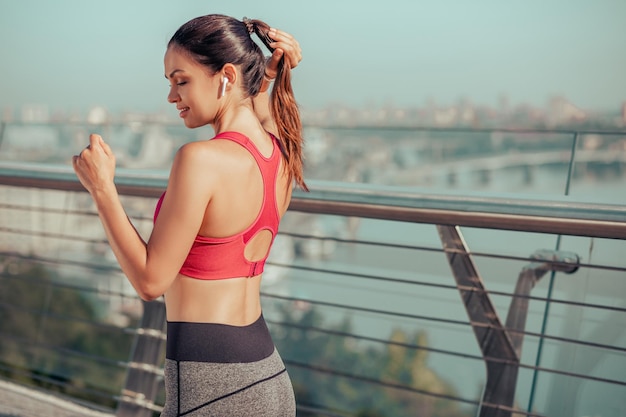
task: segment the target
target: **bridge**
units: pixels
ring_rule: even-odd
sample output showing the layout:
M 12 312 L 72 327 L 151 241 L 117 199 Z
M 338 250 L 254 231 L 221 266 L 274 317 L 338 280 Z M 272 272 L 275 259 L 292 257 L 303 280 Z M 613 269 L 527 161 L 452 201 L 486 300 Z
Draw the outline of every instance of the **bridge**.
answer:
M 567 151 L 546 151 L 544 152 L 514 152 L 503 155 L 490 156 L 452 161 L 447 161 L 442 163 L 421 165 L 415 172 L 419 175 L 430 174 L 434 172 L 447 173 L 451 172 L 464 173 L 477 173 L 487 171 L 499 171 L 504 169 L 529 168 L 561 164 L 570 165 L 572 154 Z M 622 152 L 604 149 L 606 150 L 578 150 L 575 155 L 577 164 L 591 164 L 596 163 L 609 164 L 613 163 L 626 164 L 626 151 Z

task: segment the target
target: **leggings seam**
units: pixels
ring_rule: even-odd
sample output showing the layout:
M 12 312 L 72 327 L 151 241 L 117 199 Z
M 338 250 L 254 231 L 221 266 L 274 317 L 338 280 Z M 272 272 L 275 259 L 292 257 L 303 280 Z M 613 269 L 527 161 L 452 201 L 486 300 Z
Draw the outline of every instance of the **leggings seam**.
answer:
M 184 416 L 188 414 L 196 411 L 202 408 L 231 396 L 235 395 L 248 389 L 254 386 L 270 380 L 277 377 L 282 374 L 286 372 L 286 367 L 284 369 L 270 376 L 257 381 L 239 389 L 221 396 L 205 403 L 188 410 L 183 413 L 180 412 L 180 386 L 178 387 L 179 397 L 179 409 L 178 416 Z
M 181 407 L 180 382 L 180 361 L 176 361 L 177 367 L 177 416 L 181 416 Z

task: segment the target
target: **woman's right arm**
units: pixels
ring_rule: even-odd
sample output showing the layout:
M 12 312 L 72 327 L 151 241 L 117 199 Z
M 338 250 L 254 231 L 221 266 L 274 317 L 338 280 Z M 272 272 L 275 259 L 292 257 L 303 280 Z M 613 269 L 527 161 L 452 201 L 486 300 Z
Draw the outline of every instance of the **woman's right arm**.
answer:
M 115 158 L 110 148 L 99 135 L 90 135 L 90 146 L 72 159 L 74 168 L 81 182 L 90 193 L 95 203 L 110 246 L 126 276 L 142 299 L 151 300 L 161 296 L 169 287 L 176 277 L 191 247 L 199 229 L 212 192 L 218 181 L 216 175 L 197 175 L 205 170 L 206 165 L 219 166 L 221 159 L 219 154 L 196 142 L 186 144 L 177 152 L 172 166 L 166 194 L 158 217 L 148 242 L 144 241 L 130 222 L 121 204 L 114 182 Z

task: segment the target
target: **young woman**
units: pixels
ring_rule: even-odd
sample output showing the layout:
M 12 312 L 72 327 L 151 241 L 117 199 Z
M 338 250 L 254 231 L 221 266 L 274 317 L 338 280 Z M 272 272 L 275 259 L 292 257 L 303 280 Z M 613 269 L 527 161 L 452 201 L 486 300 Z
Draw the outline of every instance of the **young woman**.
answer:
M 152 300 L 164 294 L 167 314 L 166 401 L 162 416 L 295 416 L 295 403 L 293 390 L 283 362 L 275 348 L 263 318 L 260 300 L 260 287 L 262 272 L 280 221 L 289 204 L 294 183 L 306 190 L 302 174 L 302 143 L 300 118 L 290 85 L 290 72 L 301 60 L 300 44 L 288 34 L 257 20 L 240 21 L 223 15 L 207 15 L 189 21 L 176 32 L 168 44 L 164 60 L 166 77 L 171 85 L 167 101 L 175 105 L 187 127 L 193 128 L 210 124 L 217 135 L 210 140 L 187 143 L 178 150 L 174 159 L 166 191 L 157 204 L 154 228 L 148 242 L 144 242 L 127 218 L 114 185 L 115 158 L 109 147 L 99 135 L 90 135 L 90 145 L 72 160 L 78 177 L 94 200 L 111 247 L 128 279 L 143 299 Z M 250 37 L 255 33 L 274 52 L 267 61 L 261 49 Z M 274 82 L 271 97 L 267 93 L 270 82 Z

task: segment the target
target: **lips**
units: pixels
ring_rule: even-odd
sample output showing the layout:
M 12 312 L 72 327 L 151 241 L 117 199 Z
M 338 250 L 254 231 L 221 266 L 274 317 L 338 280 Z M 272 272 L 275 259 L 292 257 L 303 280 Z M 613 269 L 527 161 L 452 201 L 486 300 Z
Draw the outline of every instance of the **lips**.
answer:
M 177 106 L 177 110 L 179 110 L 179 117 L 184 118 L 188 112 L 189 111 L 189 107 L 185 107 L 179 108 Z

